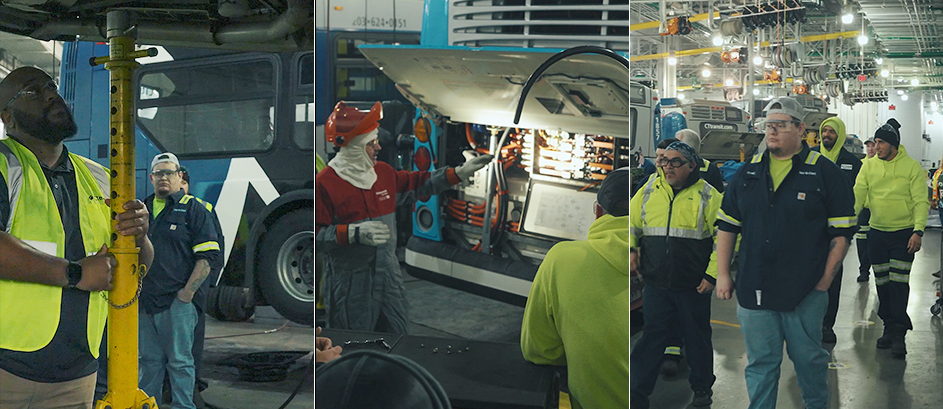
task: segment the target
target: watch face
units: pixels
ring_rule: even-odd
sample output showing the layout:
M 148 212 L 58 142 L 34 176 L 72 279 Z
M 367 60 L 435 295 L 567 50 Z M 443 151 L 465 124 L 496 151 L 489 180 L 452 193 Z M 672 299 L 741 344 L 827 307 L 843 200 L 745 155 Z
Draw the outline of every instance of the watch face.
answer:
M 82 273 L 82 269 L 81 264 L 71 261 L 67 269 L 67 276 L 70 287 L 74 287 L 81 281 Z

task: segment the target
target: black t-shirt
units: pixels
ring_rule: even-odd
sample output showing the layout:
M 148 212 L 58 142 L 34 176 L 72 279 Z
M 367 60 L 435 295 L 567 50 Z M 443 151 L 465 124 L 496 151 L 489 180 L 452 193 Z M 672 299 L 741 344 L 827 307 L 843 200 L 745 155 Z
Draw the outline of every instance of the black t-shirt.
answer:
M 87 324 L 90 292 L 81 290 L 64 288 L 62 294 L 59 327 L 50 343 L 40 350 L 32 352 L 22 352 L 0 349 L 0 368 L 17 376 L 34 381 L 49 383 L 69 381 L 89 375 L 97 371 L 98 363 L 90 353 L 87 336 Z M 86 257 L 79 221 L 77 186 L 73 166 L 68 157 L 68 150 L 63 147 L 63 153 L 54 169 L 41 165 L 57 204 L 65 234 L 65 243 L 64 254 L 67 260 L 76 261 Z M 6 181 L 0 176 L 0 230 L 5 230 L 11 208 Z

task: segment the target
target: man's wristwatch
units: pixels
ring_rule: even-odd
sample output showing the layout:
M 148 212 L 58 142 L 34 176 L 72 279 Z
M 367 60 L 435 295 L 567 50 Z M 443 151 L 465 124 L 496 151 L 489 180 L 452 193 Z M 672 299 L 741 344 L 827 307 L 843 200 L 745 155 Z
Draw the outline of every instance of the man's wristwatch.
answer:
M 72 289 L 76 288 L 82 277 L 82 266 L 78 262 L 70 261 L 67 267 L 68 288 Z
M 923 237 L 924 235 L 924 231 L 915 231 L 912 233 L 919 235 L 917 236 Z

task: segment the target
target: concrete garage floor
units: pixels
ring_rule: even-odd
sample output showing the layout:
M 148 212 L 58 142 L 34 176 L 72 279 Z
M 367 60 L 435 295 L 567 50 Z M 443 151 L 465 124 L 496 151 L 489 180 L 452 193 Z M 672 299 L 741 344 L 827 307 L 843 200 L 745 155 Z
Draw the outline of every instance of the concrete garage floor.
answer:
M 285 381 L 259 383 L 239 380 L 237 368 L 220 365 L 223 361 L 235 354 L 270 351 L 312 351 L 314 329 L 290 322 L 278 331 L 267 334 L 258 333 L 279 328 L 287 321 L 270 307 L 257 307 L 255 316 L 251 322 L 231 323 L 208 318 L 204 354 L 205 378 L 211 385 L 201 394 L 206 402 L 220 409 L 277 409 L 288 397 L 304 376 L 310 354 L 294 362 Z M 458 291 L 409 276 L 403 269 L 410 307 L 410 333 L 415 335 L 503 342 L 519 342 L 523 308 Z M 286 409 L 314 409 L 313 376 L 309 376 L 298 394 Z M 255 333 L 234 338 L 229 335 Z
M 270 307 L 257 307 L 253 322 L 221 322 L 208 317 L 204 353 L 204 377 L 210 386 L 201 394 L 206 402 L 220 409 L 278 409 L 305 377 L 304 383 L 299 392 L 286 409 L 314 409 L 313 369 L 307 369 L 313 349 L 314 329 L 290 322 L 285 327 L 280 329 L 287 321 Z M 240 380 L 237 369 L 219 364 L 231 355 L 268 351 L 306 351 L 310 353 L 293 363 L 285 380 L 278 382 L 251 382 Z M 256 335 L 227 337 L 231 335 L 251 333 Z M 274 329 L 279 330 L 266 334 L 258 333 Z
M 910 280 L 911 291 L 908 311 L 915 327 L 906 337 L 908 352 L 906 359 L 894 359 L 888 350 L 876 350 L 875 341 L 882 334 L 883 324 L 877 314 L 877 297 L 873 275 L 868 283 L 856 283 L 858 267 L 857 253 L 853 242 L 845 260 L 841 298 L 835 331 L 837 335 L 837 344 L 825 346 L 830 353 L 829 387 L 831 394 L 830 408 L 865 409 L 893 409 L 943 408 L 943 319 L 930 315 L 929 308 L 936 299 L 935 293 L 938 280 L 930 275 L 940 267 L 941 232 L 935 229 L 927 232 L 921 250 L 915 259 Z M 723 301 L 713 298 L 712 303 L 712 317 L 715 381 L 712 408 L 744 409 L 749 405 L 743 372 L 747 361 L 743 339 L 737 322 L 735 300 Z M 693 396 L 687 380 L 689 371 L 684 360 L 678 377 L 670 380 L 661 377 L 651 398 L 651 407 L 661 409 L 689 408 Z M 803 408 L 794 368 L 784 352 L 777 408 L 785 409 Z M 640 333 L 633 336 L 633 344 L 641 337 Z

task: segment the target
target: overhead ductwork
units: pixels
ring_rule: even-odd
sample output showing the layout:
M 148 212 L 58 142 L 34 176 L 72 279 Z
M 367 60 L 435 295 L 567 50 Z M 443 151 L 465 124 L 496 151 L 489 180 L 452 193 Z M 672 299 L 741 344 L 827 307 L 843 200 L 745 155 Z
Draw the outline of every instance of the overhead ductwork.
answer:
M 159 43 L 163 45 L 265 51 L 288 51 L 313 48 L 313 4 L 307 0 L 287 0 L 285 11 L 273 18 L 265 21 L 266 16 L 254 16 L 236 20 L 239 14 L 250 15 L 247 0 L 234 0 L 220 5 L 220 14 L 227 13 L 235 22 L 230 23 L 223 19 L 210 20 L 205 18 L 197 22 L 184 22 L 192 19 L 182 18 L 182 23 L 169 23 L 149 21 L 146 13 L 160 12 L 161 2 L 129 2 L 126 8 L 119 2 L 115 7 L 135 13 L 140 12 L 136 24 L 138 43 Z M 106 41 L 104 18 L 97 22 L 93 19 L 60 19 L 42 23 L 25 34 L 40 40 L 72 40 L 76 38 L 85 41 Z M 21 11 L 38 2 L 44 3 L 43 8 L 67 11 L 77 2 L 73 0 L 45 2 L 37 0 L 11 0 L 2 3 L 12 7 L 15 3 Z M 191 15 L 196 14 L 195 10 L 188 10 Z M 81 3 L 73 8 L 83 7 Z M 243 21 L 251 18 L 255 21 Z

